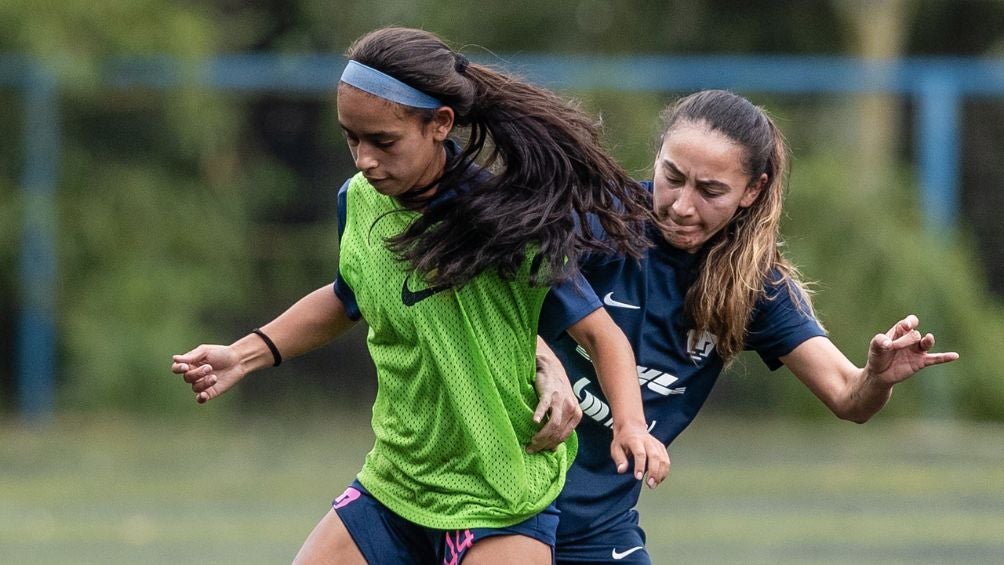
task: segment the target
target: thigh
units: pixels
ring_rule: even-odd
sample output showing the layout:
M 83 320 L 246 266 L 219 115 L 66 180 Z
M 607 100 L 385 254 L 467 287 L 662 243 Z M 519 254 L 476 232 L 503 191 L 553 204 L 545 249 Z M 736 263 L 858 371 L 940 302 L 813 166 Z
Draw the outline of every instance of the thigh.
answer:
M 336 512 L 332 509 L 320 520 L 306 540 L 294 560 L 294 565 L 366 565 L 367 562 Z
M 478 528 L 449 532 L 443 532 L 438 545 L 439 562 L 445 565 L 476 565 L 514 563 L 525 565 L 550 565 L 553 561 L 553 554 L 559 515 L 556 507 L 552 504 L 542 512 L 524 521 L 511 526 L 495 528 Z
M 461 562 L 465 565 L 497 565 L 518 563 L 522 565 L 550 565 L 552 561 L 552 547 L 541 541 L 525 535 L 497 535 L 478 541 L 469 549 Z
M 329 515 L 338 519 L 330 521 L 332 528 L 326 530 L 324 537 L 318 536 L 319 540 L 336 542 L 333 548 L 346 559 L 346 563 L 361 563 L 407 565 L 428 565 L 436 562 L 434 548 L 426 529 L 400 517 L 373 497 L 358 481 L 354 481 L 333 503 L 333 509 Z M 355 553 L 345 549 L 346 536 L 353 544 Z M 354 561 L 358 557 L 364 561 Z M 344 561 L 334 560 L 340 564 Z

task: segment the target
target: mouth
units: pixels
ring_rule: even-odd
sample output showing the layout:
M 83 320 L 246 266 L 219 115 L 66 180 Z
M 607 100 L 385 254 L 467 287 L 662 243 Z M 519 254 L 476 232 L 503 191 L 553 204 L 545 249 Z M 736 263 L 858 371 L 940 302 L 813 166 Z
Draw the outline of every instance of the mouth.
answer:
M 667 215 L 663 215 L 658 218 L 658 225 L 662 231 L 680 234 L 684 234 L 698 231 L 699 227 L 695 225 L 687 225 L 681 224 L 675 221 Z

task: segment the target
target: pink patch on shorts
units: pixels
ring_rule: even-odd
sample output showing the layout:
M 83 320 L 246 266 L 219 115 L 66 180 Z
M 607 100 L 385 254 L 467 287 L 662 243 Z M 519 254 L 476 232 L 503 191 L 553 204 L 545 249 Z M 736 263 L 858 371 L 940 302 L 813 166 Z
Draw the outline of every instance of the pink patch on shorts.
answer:
M 457 530 L 451 534 L 451 532 L 445 532 L 444 536 L 446 545 L 449 553 L 444 556 L 443 565 L 457 565 L 463 557 L 466 551 L 472 547 L 474 542 L 474 538 L 470 530 Z
M 334 509 L 338 509 L 348 505 L 361 497 L 360 491 L 352 487 L 348 487 L 340 496 L 335 499 L 333 506 Z

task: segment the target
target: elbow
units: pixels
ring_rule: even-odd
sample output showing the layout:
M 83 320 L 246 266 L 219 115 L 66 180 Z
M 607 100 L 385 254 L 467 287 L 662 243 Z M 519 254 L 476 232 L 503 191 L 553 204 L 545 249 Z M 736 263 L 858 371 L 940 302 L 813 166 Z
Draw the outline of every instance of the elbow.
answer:
M 840 416 L 841 419 L 857 424 L 863 424 L 869 421 L 871 417 L 871 414 L 854 414 L 850 415 Z
M 869 421 L 875 413 L 875 411 L 857 409 L 841 408 L 831 407 L 831 410 L 837 418 L 857 424 L 863 424 Z
M 863 424 L 867 422 L 885 406 L 890 399 L 892 391 L 891 387 L 883 390 L 854 388 L 845 395 L 840 396 L 827 403 L 832 412 L 840 419 L 859 424 Z

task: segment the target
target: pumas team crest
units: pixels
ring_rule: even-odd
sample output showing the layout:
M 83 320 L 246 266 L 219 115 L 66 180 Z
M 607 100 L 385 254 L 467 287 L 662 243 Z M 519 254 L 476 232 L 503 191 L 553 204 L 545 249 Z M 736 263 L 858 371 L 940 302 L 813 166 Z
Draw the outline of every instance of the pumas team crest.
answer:
M 695 363 L 699 363 L 706 360 L 714 350 L 717 344 L 717 336 L 707 331 L 703 331 L 699 334 L 694 330 L 689 330 L 687 338 L 688 350 L 688 354 Z

